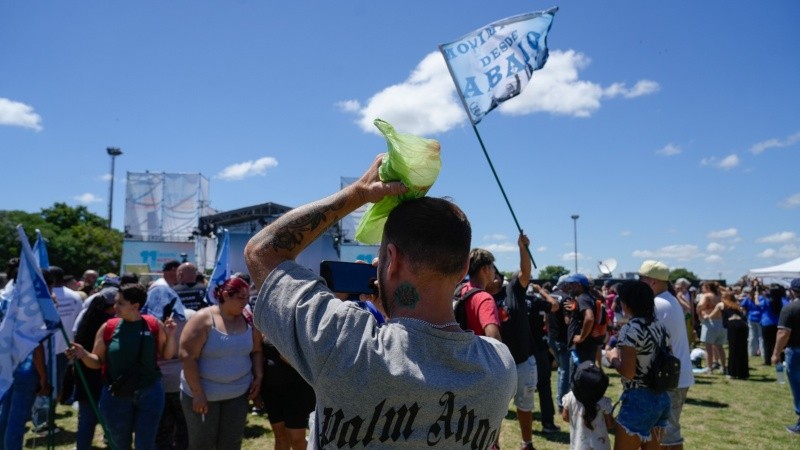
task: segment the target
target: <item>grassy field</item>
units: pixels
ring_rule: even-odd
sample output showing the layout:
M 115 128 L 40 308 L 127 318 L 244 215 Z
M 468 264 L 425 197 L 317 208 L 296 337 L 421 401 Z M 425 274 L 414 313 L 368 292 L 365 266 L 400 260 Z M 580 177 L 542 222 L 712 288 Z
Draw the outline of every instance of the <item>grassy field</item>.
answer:
M 717 373 L 696 375 L 696 383 L 690 390 L 681 421 L 687 449 L 695 450 L 743 449 L 758 450 L 800 449 L 800 436 L 788 433 L 783 426 L 794 423 L 791 394 L 788 385 L 776 383 L 774 368 L 762 366 L 759 358 L 751 358 L 751 377 L 749 381 L 729 380 Z M 273 435 L 266 417 L 250 415 L 246 427 L 244 449 L 268 449 L 273 447 Z M 57 449 L 73 449 L 77 425 L 77 412 L 68 406 L 58 406 L 56 424 L 64 430 L 53 436 Z M 557 417 L 556 423 L 563 429 L 561 433 L 542 435 L 540 424 L 534 423 L 534 444 L 538 450 L 569 449 L 569 437 L 568 426 Z M 511 449 L 518 448 L 520 440 L 513 404 L 503 424 L 501 442 L 502 448 Z M 619 398 L 621 388 L 618 375 L 610 372 L 611 382 L 607 395 L 614 401 Z M 46 448 L 46 440 L 30 432 L 26 435 L 25 448 Z M 99 427 L 95 439 L 96 448 L 104 448 Z M 555 382 L 555 371 L 551 380 Z

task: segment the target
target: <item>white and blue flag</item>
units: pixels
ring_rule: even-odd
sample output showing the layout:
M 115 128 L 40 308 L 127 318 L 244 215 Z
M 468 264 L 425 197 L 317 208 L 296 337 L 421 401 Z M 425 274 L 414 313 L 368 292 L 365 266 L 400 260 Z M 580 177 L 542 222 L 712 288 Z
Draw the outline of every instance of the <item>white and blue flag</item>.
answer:
M 558 7 L 545 11 L 523 14 L 491 23 L 456 40 L 439 46 L 464 106 L 473 125 L 478 123 L 483 117 L 500 104 L 520 94 L 530 80 L 534 71 L 543 68 L 548 58 L 547 38 L 554 16 Z
M 48 253 L 45 242 L 39 229 L 36 229 L 37 240 L 36 241 L 33 248 L 34 257 L 40 269 L 49 269 L 49 258 Z
M 10 298 L 7 313 L 0 324 L 0 399 L 7 392 L 13 381 L 13 374 L 18 365 L 35 349 L 39 342 L 51 335 L 59 326 L 60 318 L 43 276 L 37 264 L 36 259 L 21 225 L 17 225 L 17 230 L 20 237 L 22 248 L 15 288 Z
M 219 302 L 214 292 L 216 287 L 224 283 L 231 276 L 229 249 L 229 233 L 226 228 L 223 233 L 223 238 L 219 248 L 216 263 L 212 272 L 207 291 L 207 299 L 210 304 L 218 304 Z

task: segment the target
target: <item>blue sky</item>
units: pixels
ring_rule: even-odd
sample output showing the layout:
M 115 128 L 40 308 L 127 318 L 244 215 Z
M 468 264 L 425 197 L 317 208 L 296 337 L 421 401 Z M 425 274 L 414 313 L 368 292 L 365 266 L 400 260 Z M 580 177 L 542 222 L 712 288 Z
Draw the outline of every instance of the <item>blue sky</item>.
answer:
M 341 176 L 359 176 L 386 144 L 370 123 L 379 116 L 401 130 L 441 141 L 443 170 L 429 195 L 451 197 L 468 213 L 473 225 L 474 245 L 494 250 L 501 270 L 517 266 L 516 228 L 458 99 L 436 46 L 503 17 L 559 6 L 549 38 L 551 57 L 522 95 L 489 114 L 478 127 L 520 223 L 530 237 L 537 265 L 574 266 L 572 213 L 577 215 L 579 271 L 597 276 L 597 261 L 611 257 L 620 261 L 616 272 L 635 271 L 644 259 L 657 257 L 673 267 L 686 267 L 702 277 L 736 279 L 751 268 L 777 264 L 800 256 L 800 119 L 799 2 L 663 2 L 419 1 L 265 2 L 261 1 L 19 2 L 0 0 L 0 152 L 4 159 L 0 208 L 36 211 L 57 201 L 85 205 L 103 217 L 107 216 L 109 159 L 105 147 L 118 146 L 125 153 L 117 159 L 113 226 L 122 229 L 125 171 L 200 172 L 211 179 L 211 207 L 223 211 L 269 201 L 294 207 L 337 190 Z

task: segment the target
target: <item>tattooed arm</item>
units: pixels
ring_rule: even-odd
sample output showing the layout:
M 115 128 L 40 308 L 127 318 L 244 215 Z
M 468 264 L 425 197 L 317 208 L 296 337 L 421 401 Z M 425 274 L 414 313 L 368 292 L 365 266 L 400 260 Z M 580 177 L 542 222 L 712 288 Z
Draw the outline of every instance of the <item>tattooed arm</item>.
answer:
M 388 195 L 400 195 L 408 190 L 399 182 L 382 183 L 378 176 L 378 171 L 383 155 L 378 155 L 367 171 L 358 181 L 323 199 L 292 210 L 264 228 L 249 241 L 245 249 L 245 260 L 250 274 L 256 286 L 260 288 L 269 273 L 283 261 L 293 259 L 333 224 L 345 216 L 366 203 L 378 201 Z

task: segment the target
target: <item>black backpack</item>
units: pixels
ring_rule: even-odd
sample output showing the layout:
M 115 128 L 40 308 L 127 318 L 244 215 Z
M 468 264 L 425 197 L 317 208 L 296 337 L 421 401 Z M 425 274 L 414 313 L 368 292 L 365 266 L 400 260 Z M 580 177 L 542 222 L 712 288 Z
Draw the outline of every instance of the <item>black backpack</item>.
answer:
M 645 384 L 651 389 L 659 393 L 678 388 L 680 375 L 681 361 L 672 352 L 671 347 L 667 345 L 666 338 L 666 329 L 660 343 L 654 350 L 654 357 L 648 373 L 644 377 Z
M 455 318 L 463 330 L 467 331 L 470 329 L 467 322 L 466 301 L 473 295 L 478 292 L 483 291 L 483 289 L 477 288 L 473 288 L 466 291 L 462 294 L 464 284 L 459 284 L 456 288 L 454 292 L 452 301 Z

